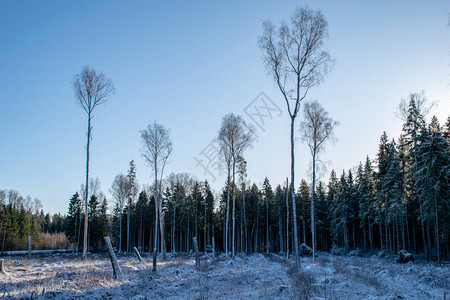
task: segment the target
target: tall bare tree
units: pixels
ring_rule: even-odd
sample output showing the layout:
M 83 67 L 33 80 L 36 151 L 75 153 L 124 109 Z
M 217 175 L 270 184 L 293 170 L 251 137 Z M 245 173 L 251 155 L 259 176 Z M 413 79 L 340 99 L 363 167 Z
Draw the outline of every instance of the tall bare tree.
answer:
M 297 225 L 296 203 L 295 198 L 294 143 L 294 130 L 295 120 L 299 111 L 301 101 L 306 97 L 310 89 L 319 84 L 323 79 L 333 61 L 328 52 L 324 48 L 324 41 L 328 36 L 328 24 L 321 12 L 312 10 L 308 8 L 297 8 L 291 16 L 290 24 L 282 23 L 278 31 L 270 21 L 263 22 L 263 34 L 259 39 L 259 45 L 263 52 L 263 58 L 269 72 L 273 77 L 285 101 L 291 121 L 290 133 L 291 155 L 291 191 L 293 207 L 294 248 L 298 263 L 300 264 Z
M 122 252 L 122 218 L 124 205 L 127 198 L 129 194 L 128 181 L 127 177 L 123 173 L 116 175 L 114 180 L 110 189 L 110 193 L 115 200 L 117 204 L 119 211 L 119 252 Z
M 155 183 L 154 184 L 155 206 L 155 223 L 154 240 L 153 263 L 153 271 L 157 271 L 157 252 L 159 247 L 158 242 L 158 219 L 161 219 L 162 214 L 161 203 L 161 184 L 158 184 L 159 175 L 161 179 L 168 159 L 172 151 L 172 143 L 170 139 L 170 131 L 163 126 L 155 122 L 151 125 L 148 125 L 147 128 L 141 131 L 141 136 L 143 144 L 143 147 L 141 151 L 142 155 L 154 172 Z M 164 233 L 161 229 L 161 235 L 162 243 L 164 243 Z
M 228 114 L 223 118 L 222 125 L 219 131 L 218 140 L 220 150 L 227 164 L 231 163 L 231 171 L 232 179 L 231 183 L 233 208 L 232 215 L 232 257 L 235 256 L 235 205 L 236 200 L 235 185 L 236 166 L 239 157 L 243 156 L 243 152 L 250 147 L 254 139 L 251 128 L 247 125 L 241 116 L 236 116 L 233 114 Z M 227 209 L 226 232 L 228 228 L 228 204 Z M 228 170 L 228 184 L 230 181 L 230 170 Z M 227 196 L 227 202 L 229 202 L 229 196 Z
M 89 195 L 89 172 L 90 144 L 92 137 L 92 125 L 93 113 L 96 107 L 105 103 L 109 100 L 114 91 L 114 87 L 113 82 L 102 73 L 97 73 L 95 70 L 88 67 L 84 67 L 80 74 L 76 75 L 73 84 L 75 95 L 82 109 L 87 113 L 88 117 L 87 139 L 86 148 L 86 177 L 84 206 L 85 206 L 84 238 L 83 243 L 83 259 L 87 259 L 87 242 L 88 220 L 88 200 L 87 196 Z
M 334 129 L 339 123 L 328 116 L 328 112 L 316 101 L 311 102 L 307 102 L 304 107 L 304 120 L 300 124 L 300 131 L 302 135 L 302 139 L 307 145 L 310 151 L 312 158 L 312 172 L 311 205 L 311 222 L 312 244 L 313 255 L 311 260 L 315 261 L 316 242 L 315 225 L 315 219 L 314 202 L 317 164 L 320 163 L 319 158 L 319 154 L 325 150 L 325 144 L 328 140 L 333 141 L 335 140 L 334 135 Z

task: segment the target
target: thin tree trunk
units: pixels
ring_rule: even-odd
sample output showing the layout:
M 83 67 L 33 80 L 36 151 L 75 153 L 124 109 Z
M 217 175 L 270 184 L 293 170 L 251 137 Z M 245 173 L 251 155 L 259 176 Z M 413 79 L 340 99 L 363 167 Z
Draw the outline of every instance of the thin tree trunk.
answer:
M 268 254 L 270 249 L 269 234 L 269 225 L 268 208 L 268 199 L 266 194 L 266 196 L 266 228 L 266 253 Z
M 312 244 L 312 252 L 313 250 L 312 257 L 312 261 L 315 262 L 316 245 L 315 238 L 315 215 L 314 206 L 315 186 L 315 178 L 316 174 L 315 174 L 316 154 L 316 150 L 314 147 L 313 162 L 313 173 L 312 180 L 311 201 L 311 224 Z
M 408 248 L 406 249 L 410 252 L 412 252 L 411 247 L 410 235 L 409 224 L 408 217 L 409 216 L 405 215 L 406 227 L 406 232 L 407 242 Z
M 78 232 L 77 245 L 76 254 L 78 255 L 79 248 L 81 235 L 82 217 L 82 212 L 80 209 L 79 221 L 78 228 Z
M 397 216 L 395 221 L 396 223 L 396 234 L 397 244 L 398 250 L 400 250 L 400 246 L 399 231 L 398 218 Z
M 299 255 L 298 232 L 297 224 L 296 201 L 295 189 L 294 185 L 295 183 L 294 152 L 294 123 L 295 117 L 291 117 L 291 129 L 290 133 L 291 147 L 291 188 L 292 204 L 293 220 L 294 242 L 295 260 L 299 267 L 300 269 L 301 265 L 301 261 Z
M 355 233 L 356 235 L 355 228 L 355 221 L 353 220 L 352 224 L 352 228 L 353 244 L 353 248 L 355 249 L 357 248 L 356 243 L 356 238 Z M 325 250 L 326 252 L 326 249 Z
M 123 252 L 122 251 L 122 247 L 121 249 L 122 245 L 122 213 L 121 211 L 119 218 L 120 216 L 119 225 L 119 253 Z
M 189 252 L 190 250 L 189 240 L 190 236 L 190 211 L 188 208 L 188 220 L 187 225 L 186 242 L 186 252 Z
M 154 165 L 155 171 L 155 192 L 154 196 L 155 200 L 155 222 L 154 235 L 153 262 L 153 266 L 152 271 L 155 272 L 157 271 L 157 253 L 159 245 L 158 244 L 158 215 L 159 213 L 158 208 L 159 206 L 158 201 L 159 203 L 158 196 L 158 191 L 157 178 L 158 180 L 157 171 L 157 165 L 155 160 L 155 167 Z
M 87 259 L 87 250 L 88 244 L 87 240 L 88 230 L 88 208 L 89 186 L 89 158 L 90 154 L 89 149 L 90 149 L 91 129 L 92 131 L 91 124 L 91 111 L 89 111 L 88 114 L 88 125 L 87 136 L 86 157 L 87 157 L 86 162 L 86 176 L 85 197 L 85 217 L 84 228 L 83 249 L 83 253 L 82 257 L 84 261 L 85 260 Z
M 301 201 L 301 205 L 302 221 L 302 236 L 303 240 L 299 243 L 305 243 L 306 245 L 306 227 L 305 214 L 305 206 L 303 201 Z
M 245 239 L 245 252 L 248 253 L 248 233 L 246 217 L 245 202 L 245 185 L 243 185 L 243 205 L 244 221 Z
M 235 165 L 236 163 L 234 158 L 233 161 L 233 167 L 232 172 L 233 170 L 232 189 L 232 194 L 233 208 L 232 215 L 233 213 L 232 220 L 232 256 L 234 259 L 235 255 L 236 248 L 235 245 L 236 234 L 235 221 L 235 197 Z
M 127 251 L 125 252 L 130 253 L 130 223 L 131 205 L 131 198 L 128 203 L 127 214 Z
M 233 249 L 232 250 L 231 257 L 235 258 L 234 257 L 236 254 L 236 247 L 235 243 L 236 237 L 236 211 L 235 213 L 236 207 L 236 194 L 234 182 L 235 182 L 236 172 L 235 173 L 236 162 L 234 158 L 233 160 L 233 184 L 232 188 L 233 194 L 233 231 L 231 244 Z
M 160 222 L 159 220 L 160 230 L 161 247 L 162 257 L 164 259 L 166 259 L 166 250 L 165 229 L 165 214 L 162 210 L 162 179 L 165 166 L 165 164 L 164 163 L 161 170 L 158 197 L 159 195 L 158 207 Z
M 228 256 L 228 239 L 229 231 L 228 233 L 229 217 L 229 211 L 230 193 L 230 168 L 228 167 L 227 186 L 227 205 L 225 223 L 226 221 L 225 228 L 225 254 L 227 258 Z
M 363 241 L 364 249 L 367 249 L 367 240 L 364 221 L 363 222 L 362 226 L 363 236 Z
M 401 219 L 401 223 L 402 239 L 402 245 L 403 247 L 401 248 L 406 249 L 405 238 L 405 229 L 404 218 L 402 215 Z
M 427 239 L 426 242 L 429 250 L 429 254 L 430 258 L 428 259 L 432 259 L 431 245 L 430 236 L 430 222 L 428 218 L 427 217 L 427 221 L 426 228 L 427 226 L 426 230 L 427 228 L 426 235 Z
M 379 218 L 379 225 L 380 241 L 380 248 L 381 250 L 385 249 L 383 247 L 383 239 L 382 228 L 381 213 L 379 216 L 380 220 Z
M 289 189 L 289 185 L 288 178 L 286 178 L 286 207 L 287 211 L 286 224 L 286 258 L 289 258 L 289 203 L 288 199 L 289 195 L 288 196 Z
M 161 246 L 162 258 L 165 259 L 166 259 L 166 251 L 165 234 L 165 212 L 161 210 L 161 206 L 160 208 L 160 228 L 161 242 Z M 161 199 L 160 200 L 161 202 Z
M 6 235 L 6 231 L 4 228 L 3 232 L 3 236 L 2 247 L 2 254 L 4 251 L 5 241 Z
M 389 239 L 388 224 L 386 215 L 386 211 L 385 213 L 385 232 L 386 236 L 385 241 L 385 247 L 387 252 L 389 248 L 390 247 L 389 244 Z
M 243 251 L 244 242 L 243 241 L 244 237 L 243 220 L 243 209 L 241 205 L 240 214 L 240 248 L 239 246 L 241 254 Z
M 175 216 L 176 212 L 176 207 L 174 203 L 173 207 L 173 211 L 172 226 L 172 252 L 176 252 L 175 245 L 175 220 L 176 214 Z
M 438 214 L 438 210 L 437 201 L 436 192 L 434 189 L 434 197 L 435 215 L 435 233 L 436 231 L 435 237 L 436 241 L 437 257 L 438 263 L 440 263 L 440 252 L 439 233 L 439 229 Z
M 200 259 L 199 255 L 198 246 L 197 237 L 193 237 L 193 242 L 195 254 L 196 266 L 197 269 L 201 268 L 200 267 Z
M 281 213 L 282 212 L 281 207 L 280 205 L 278 208 L 278 213 L 279 217 L 278 219 L 279 233 L 278 231 L 279 239 L 279 252 L 283 252 L 284 249 L 283 248 L 284 243 L 283 242 L 283 225 Z

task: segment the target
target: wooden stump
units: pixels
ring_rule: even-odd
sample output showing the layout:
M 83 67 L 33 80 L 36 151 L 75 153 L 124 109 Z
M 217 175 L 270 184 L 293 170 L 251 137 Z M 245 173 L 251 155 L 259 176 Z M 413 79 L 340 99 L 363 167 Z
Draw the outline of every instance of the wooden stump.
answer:
M 113 249 L 109 236 L 105 236 L 104 238 L 107 248 L 113 269 L 114 279 L 119 280 L 121 280 L 123 276 L 123 274 L 118 263 L 118 261 Z
M 134 251 L 139 261 L 139 262 L 143 262 L 143 260 L 137 248 L 135 247 L 133 247 L 133 251 Z
M 1 274 L 5 274 L 6 272 L 4 268 L 4 259 L 0 259 L 0 272 Z
M 195 253 L 196 264 L 196 268 L 200 268 L 200 260 L 198 248 L 197 242 L 197 238 L 195 237 L 193 237 L 193 241 Z
M 31 258 L 32 248 L 32 241 L 31 236 L 28 236 L 29 246 L 28 244 L 29 258 Z

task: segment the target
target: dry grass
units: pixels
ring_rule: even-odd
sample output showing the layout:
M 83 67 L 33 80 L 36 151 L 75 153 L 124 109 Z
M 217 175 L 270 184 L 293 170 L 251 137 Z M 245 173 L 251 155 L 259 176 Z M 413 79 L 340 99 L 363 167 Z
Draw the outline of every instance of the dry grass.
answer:
M 64 233 L 48 234 L 50 233 L 39 233 L 38 242 L 37 240 L 33 246 L 34 249 L 42 250 L 53 249 L 67 249 L 71 248 L 71 245 L 68 240 Z

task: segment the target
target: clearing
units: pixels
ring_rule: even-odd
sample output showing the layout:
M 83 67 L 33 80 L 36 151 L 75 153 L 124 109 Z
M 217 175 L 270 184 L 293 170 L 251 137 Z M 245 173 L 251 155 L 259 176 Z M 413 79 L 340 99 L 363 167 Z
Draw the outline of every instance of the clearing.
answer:
M 298 272 L 291 260 L 286 260 L 283 255 L 269 254 L 237 255 L 235 259 L 228 259 L 221 255 L 217 257 L 203 256 L 201 268 L 196 270 L 193 255 L 169 255 L 165 261 L 158 261 L 158 272 L 151 272 L 151 259 L 146 255 L 142 255 L 147 263 L 139 263 L 135 256 L 119 255 L 119 262 L 125 278 L 121 281 L 113 280 L 110 261 L 106 254 L 96 255 L 89 255 L 89 259 L 85 262 L 71 254 L 60 254 L 38 257 L 30 259 L 26 257 L 5 257 L 6 274 L 0 274 L 0 298 L 6 299 L 199 299 L 441 299 L 450 298 L 450 267 L 446 265 L 439 266 L 422 262 L 403 264 L 395 264 L 395 257 L 378 258 L 374 256 L 369 258 L 338 256 L 321 253 L 314 264 L 310 258 L 302 258 L 302 271 Z

